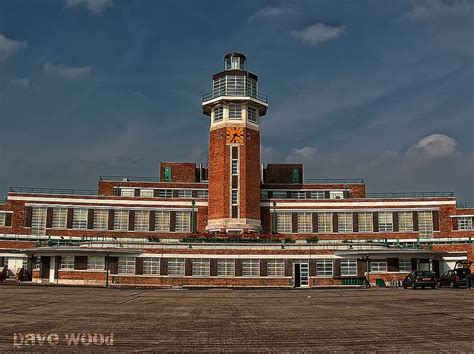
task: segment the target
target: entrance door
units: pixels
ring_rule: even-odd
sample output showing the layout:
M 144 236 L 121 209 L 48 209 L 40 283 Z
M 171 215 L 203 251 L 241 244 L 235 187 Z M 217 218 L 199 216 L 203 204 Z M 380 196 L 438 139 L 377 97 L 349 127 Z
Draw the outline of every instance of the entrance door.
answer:
M 294 283 L 294 287 L 297 288 L 301 287 L 301 273 L 300 264 L 294 264 L 294 270 L 293 275 Z
M 309 264 L 307 263 L 303 263 L 303 261 L 300 265 L 300 285 L 303 286 L 308 286 L 309 272 Z

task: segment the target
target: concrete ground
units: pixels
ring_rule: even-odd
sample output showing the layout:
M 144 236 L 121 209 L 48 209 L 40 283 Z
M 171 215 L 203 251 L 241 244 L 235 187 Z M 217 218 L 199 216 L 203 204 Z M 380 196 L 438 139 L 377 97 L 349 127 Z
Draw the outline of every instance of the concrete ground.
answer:
M 16 350 L 67 350 L 71 334 L 80 336 L 76 347 L 73 340 L 70 344 L 76 350 L 99 351 L 103 350 L 124 351 L 136 350 L 177 351 L 313 351 L 318 350 L 341 351 L 457 351 L 472 352 L 474 348 L 474 290 L 460 289 L 412 290 L 392 289 L 255 290 L 147 290 L 1 285 L 0 289 L 1 307 L 0 336 L 0 351 Z M 114 340 L 99 335 L 109 336 L 112 331 Z

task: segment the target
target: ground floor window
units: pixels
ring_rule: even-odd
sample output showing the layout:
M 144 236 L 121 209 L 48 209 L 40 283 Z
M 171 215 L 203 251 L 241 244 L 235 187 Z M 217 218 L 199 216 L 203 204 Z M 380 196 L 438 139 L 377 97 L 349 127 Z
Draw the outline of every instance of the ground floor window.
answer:
M 185 272 L 185 266 L 184 259 L 178 258 L 171 258 L 169 259 L 168 260 L 168 275 L 173 276 L 184 276 Z
M 473 218 L 471 217 L 460 217 L 456 220 L 458 220 L 458 230 L 472 230 L 473 228 Z
M 372 260 L 370 262 L 370 271 L 373 272 L 387 272 L 387 263 L 386 261 Z
M 193 259 L 193 276 L 209 276 L 210 274 L 210 260 L 208 259 Z
M 410 272 L 411 270 L 411 259 L 405 259 L 401 258 L 403 259 L 399 259 L 399 270 L 402 272 Z
M 90 270 L 104 270 L 105 266 L 105 261 L 103 256 L 89 256 L 87 260 L 87 269 Z
M 133 257 L 119 257 L 118 260 L 118 274 L 135 274 L 135 258 Z
M 259 276 L 260 274 L 260 261 L 257 259 L 244 259 L 242 262 L 242 275 L 245 276 Z
M 285 275 L 285 264 L 283 259 L 269 259 L 267 262 L 267 275 L 270 276 L 276 276 L 280 277 Z
M 143 274 L 146 275 L 159 275 L 160 273 L 160 258 L 146 257 L 144 258 L 143 259 Z
M 220 276 L 235 276 L 235 261 L 232 259 L 222 259 L 217 261 L 217 275 Z
M 60 268 L 62 269 L 69 270 L 73 270 L 74 268 L 74 256 L 62 256 L 61 259 L 61 263 Z
M 342 259 L 341 262 L 341 275 L 344 276 L 356 276 L 357 274 L 357 260 L 355 259 Z
M 333 263 L 332 259 L 318 259 L 316 262 L 316 275 L 319 276 L 332 276 L 333 274 Z

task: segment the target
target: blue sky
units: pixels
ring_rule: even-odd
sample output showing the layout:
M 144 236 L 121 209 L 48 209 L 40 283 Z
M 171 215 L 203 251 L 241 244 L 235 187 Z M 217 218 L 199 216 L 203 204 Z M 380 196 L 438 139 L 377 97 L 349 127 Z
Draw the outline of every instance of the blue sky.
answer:
M 270 110 L 261 127 L 263 162 L 305 162 L 305 177 L 322 178 L 364 177 L 370 191 L 455 191 L 461 201 L 474 201 L 474 100 L 474 2 L 468 0 L 330 1 L 203 1 L 105 0 L 2 0 L 0 9 L 0 196 L 12 185 L 51 187 L 95 188 L 99 175 L 126 174 L 140 176 L 158 176 L 159 161 L 207 161 L 208 119 L 200 113 L 201 94 L 210 91 L 212 74 L 222 69 L 223 54 L 236 50 L 247 55 L 249 69 L 260 76 L 260 90 L 270 96 Z

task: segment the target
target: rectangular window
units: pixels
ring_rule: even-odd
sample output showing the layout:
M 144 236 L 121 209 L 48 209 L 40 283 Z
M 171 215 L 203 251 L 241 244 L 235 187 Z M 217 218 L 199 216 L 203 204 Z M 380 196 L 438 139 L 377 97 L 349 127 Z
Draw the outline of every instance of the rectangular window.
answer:
M 310 194 L 310 198 L 313 199 L 325 199 L 325 191 L 311 191 Z
M 104 270 L 105 266 L 105 261 L 103 256 L 89 256 L 87 259 L 87 269 L 90 270 Z
M 0 227 L 6 226 L 5 225 L 6 214 L 4 213 L 0 213 Z
M 393 216 L 392 212 L 380 212 L 378 213 L 379 231 L 382 232 L 392 232 L 393 230 Z
M 170 231 L 170 212 L 168 211 L 156 211 L 155 214 L 155 231 L 160 231 L 165 232 Z
M 118 274 L 135 274 L 135 258 L 133 257 L 118 257 Z
M 291 199 L 305 199 L 306 197 L 306 192 L 302 191 L 291 191 Z
M 419 230 L 420 236 L 427 237 L 432 236 L 433 234 L 433 222 L 432 211 L 422 211 L 418 212 L 418 218 Z
M 358 224 L 359 232 L 373 232 L 373 213 L 371 212 L 359 212 L 358 215 Z
M 281 277 L 285 275 L 285 263 L 283 259 L 269 259 L 267 262 L 267 274 L 268 276 Z
M 276 199 L 287 199 L 287 192 L 285 191 L 273 191 L 273 197 L 271 198 Z
M 311 233 L 312 231 L 312 213 L 297 213 L 298 231 L 298 233 Z
M 246 79 L 246 95 L 249 96 L 256 98 L 257 98 L 257 81 L 248 77 Z
M 242 274 L 243 276 L 252 277 L 259 276 L 260 274 L 260 260 L 256 259 L 245 259 L 243 260 L 242 261 Z
M 114 230 L 128 230 L 129 224 L 129 211 L 127 210 L 115 210 L 114 217 Z
M 399 268 L 400 272 L 411 272 L 411 259 L 405 259 L 401 258 L 400 260 L 399 258 Z
M 178 190 L 177 193 L 177 197 L 180 198 L 192 198 L 192 191 L 190 190 Z
M 398 212 L 398 227 L 399 231 L 413 231 L 413 214 L 410 210 L 409 212 Z
M 225 95 L 226 87 L 226 77 L 224 76 L 213 80 L 213 98 Z
M 242 115 L 242 105 L 238 104 L 229 104 L 229 119 L 241 119 Z
M 132 188 L 121 188 L 120 191 L 121 191 L 120 195 L 124 197 L 134 197 L 135 195 L 135 190 Z
M 109 211 L 105 209 L 95 209 L 94 212 L 94 219 L 93 226 L 94 230 L 107 230 L 108 228 L 108 219 Z
M 348 212 L 344 212 L 342 213 L 338 213 L 338 231 L 341 232 L 353 232 L 353 214 Z
M 134 228 L 135 226 L 135 231 L 149 231 L 149 211 L 137 210 L 139 211 L 135 211 L 135 223 Z
M 31 228 L 33 236 L 34 235 L 45 235 L 46 233 L 46 226 L 47 208 L 43 207 L 33 207 L 32 210 L 32 224 Z
M 232 175 L 236 176 L 237 174 L 238 176 L 238 160 L 233 159 L 232 162 Z
M 213 109 L 214 117 L 214 122 L 218 122 L 223 120 L 223 107 L 221 106 L 219 106 Z
M 370 271 L 373 272 L 387 272 L 387 262 L 385 261 L 371 260 L 370 263 Z
M 238 203 L 238 190 L 236 189 L 232 189 L 232 205 L 237 205 Z
M 200 259 L 193 259 L 193 276 L 209 276 L 210 274 L 210 260 L 208 259 L 202 259 L 198 258 Z
M 87 229 L 88 219 L 88 209 L 84 209 L 80 208 L 82 209 L 74 209 L 73 216 L 73 228 L 76 229 Z
M 332 259 L 318 259 L 316 262 L 316 275 L 319 276 L 332 276 L 333 274 L 333 263 Z
M 249 107 L 247 108 L 248 120 L 254 123 L 257 123 L 257 111 L 256 109 L 252 107 Z
M 60 269 L 73 270 L 74 268 L 74 256 L 62 256 L 61 259 Z
M 227 88 L 226 93 L 228 95 L 234 95 L 241 96 L 245 95 L 245 76 L 227 75 L 226 78 L 227 78 L 226 87 Z
M 291 233 L 292 231 L 292 213 L 283 213 L 281 212 L 276 214 L 277 222 L 277 232 L 280 233 Z
M 457 217 L 458 225 L 458 230 L 472 230 L 473 228 L 473 222 L 472 217 L 459 217 L 458 219 Z
M 208 197 L 208 190 L 197 190 L 196 193 L 196 198 L 200 198 L 207 199 Z
M 217 275 L 220 276 L 235 276 L 235 261 L 232 259 L 219 259 L 217 262 Z
M 190 232 L 190 226 L 191 213 L 189 212 L 176 212 L 176 232 Z
M 341 276 L 357 276 L 357 260 L 355 259 L 341 259 Z
M 172 198 L 173 196 L 173 191 L 171 190 L 165 189 L 161 189 L 159 190 L 158 191 L 158 197 L 161 198 Z
M 184 276 L 185 272 L 185 263 L 184 259 L 178 258 L 172 258 L 168 259 L 168 276 Z
M 141 189 L 140 192 L 140 197 L 153 198 L 154 196 L 154 190 L 150 189 Z
M 159 275 L 160 273 L 160 258 L 152 257 L 144 257 L 143 260 L 143 274 L 146 275 Z
M 55 208 L 53 209 L 53 213 L 52 228 L 55 229 L 65 229 L 67 225 L 67 209 L 65 208 Z
M 332 213 L 328 212 L 324 212 L 326 213 L 318 213 L 318 232 L 323 233 L 329 233 L 333 232 L 332 217 Z

